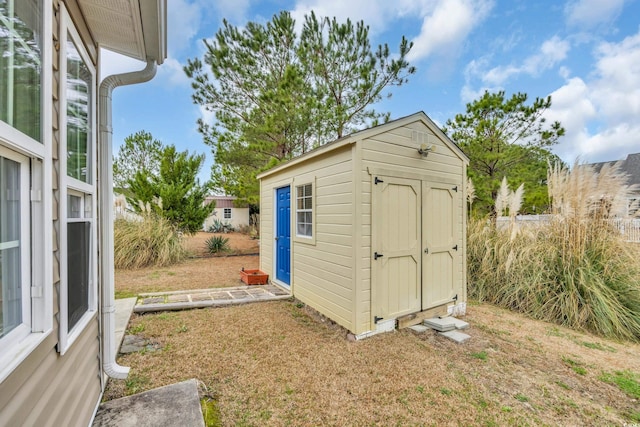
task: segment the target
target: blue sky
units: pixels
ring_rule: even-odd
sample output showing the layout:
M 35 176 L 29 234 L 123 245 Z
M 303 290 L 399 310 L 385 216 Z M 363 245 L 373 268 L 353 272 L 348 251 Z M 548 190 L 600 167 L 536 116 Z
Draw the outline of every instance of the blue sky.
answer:
M 396 52 L 402 34 L 414 42 L 409 61 L 418 69 L 405 86 L 393 89 L 393 97 L 375 106 L 377 110 L 390 112 L 393 119 L 422 110 L 440 125 L 465 110 L 465 105 L 487 91 L 526 92 L 530 98 L 552 96 L 552 107 L 546 114 L 549 121 L 559 120 L 567 132 L 553 151 L 570 164 L 578 158 L 589 162 L 622 159 L 629 153 L 640 152 L 640 0 L 574 0 L 564 1 L 496 0 L 313 0 L 288 1 L 216 0 L 168 0 L 168 59 L 159 67 L 157 76 L 149 83 L 116 89 L 113 102 L 114 154 L 127 135 L 144 129 L 166 144 L 174 144 L 181 150 L 206 154 L 206 164 L 199 177 L 208 179 L 213 157 L 197 130 L 196 120 L 200 117 L 211 118 L 191 100 L 192 89 L 182 69 L 188 58 L 202 57 L 204 49 L 202 39 L 213 37 L 224 17 L 234 25 L 243 26 L 250 21 L 265 22 L 281 10 L 289 10 L 299 23 L 311 9 L 318 15 L 363 21 L 369 26 L 372 45 L 387 43 Z M 113 54 L 103 58 L 102 75 L 142 68 L 144 64 Z

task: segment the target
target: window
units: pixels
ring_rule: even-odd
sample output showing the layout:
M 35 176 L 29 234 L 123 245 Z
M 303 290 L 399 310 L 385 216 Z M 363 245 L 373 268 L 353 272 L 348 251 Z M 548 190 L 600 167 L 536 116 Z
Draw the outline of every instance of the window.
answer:
M 296 232 L 297 236 L 309 237 L 313 237 L 313 210 L 312 195 L 313 189 L 311 183 L 296 187 Z
M 0 59 L 0 118 L 3 122 L 37 141 L 41 141 L 41 111 L 42 87 L 41 83 L 42 65 L 42 40 L 41 15 L 42 5 L 40 1 L 32 0 L 0 0 Z
M 636 215 L 640 212 L 640 197 L 632 197 L 628 199 L 628 203 L 627 216 L 631 216 L 632 217 Z
M 23 338 L 29 334 L 31 321 L 30 310 L 30 260 L 29 243 L 30 237 L 28 216 L 23 214 L 29 212 L 28 191 L 28 163 L 26 158 L 8 150 L 1 150 L 0 155 L 0 180 L 2 184 L 0 191 L 0 338 L 8 341 Z
M 66 35 L 61 42 L 64 61 L 60 71 L 64 78 L 65 90 L 62 99 L 63 111 L 62 118 L 63 152 L 66 152 L 66 161 L 61 168 L 64 175 L 62 193 L 66 202 L 60 211 L 66 223 L 61 238 L 61 301 L 60 340 L 59 351 L 63 354 L 69 347 L 97 312 L 97 233 L 94 213 L 96 209 L 95 165 L 95 114 L 94 110 L 95 70 L 66 11 L 63 15 L 63 30 Z
M 232 209 L 230 208 L 224 208 L 223 214 L 223 218 L 226 219 L 231 219 L 232 217 Z
M 42 34 L 51 34 L 52 8 L 49 0 L 0 0 L 0 383 L 51 333 L 53 320 L 52 293 L 52 243 L 51 184 L 48 179 L 51 175 L 51 148 L 41 130 L 51 126 L 51 109 L 43 108 L 44 100 L 51 100 L 51 87 L 42 84 L 46 80 L 51 81 L 50 45 L 43 45 Z

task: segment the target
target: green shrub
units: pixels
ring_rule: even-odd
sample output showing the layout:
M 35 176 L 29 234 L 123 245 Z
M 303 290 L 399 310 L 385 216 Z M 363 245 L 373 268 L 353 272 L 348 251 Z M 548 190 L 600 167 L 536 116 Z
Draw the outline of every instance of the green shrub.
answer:
M 228 242 L 229 242 L 229 238 L 226 238 L 222 236 L 213 236 L 205 241 L 206 248 L 210 254 L 214 254 L 224 252 L 226 252 L 230 250 Z
M 180 262 L 186 257 L 186 252 L 182 245 L 182 236 L 171 223 L 165 218 L 157 216 L 145 211 L 138 220 L 117 219 L 114 224 L 114 262 L 115 268 L 132 269 L 150 266 L 165 266 Z
M 218 219 L 214 219 L 212 224 L 208 228 L 207 232 L 214 233 L 227 233 L 235 231 L 233 225 L 227 222 L 222 222 L 222 221 Z
M 470 219 L 468 229 L 468 253 L 469 295 L 473 298 L 503 306 L 536 318 L 610 337 L 640 341 L 640 250 L 623 240 L 619 232 L 610 225 L 610 218 L 617 214 L 617 207 L 626 197 L 626 188 L 620 183 L 616 169 L 602 169 L 599 174 L 582 165 L 571 172 L 555 168 L 551 171 L 549 180 L 553 211 L 551 219 L 534 227 L 521 228 L 514 222 L 504 229 L 498 229 L 492 220 Z

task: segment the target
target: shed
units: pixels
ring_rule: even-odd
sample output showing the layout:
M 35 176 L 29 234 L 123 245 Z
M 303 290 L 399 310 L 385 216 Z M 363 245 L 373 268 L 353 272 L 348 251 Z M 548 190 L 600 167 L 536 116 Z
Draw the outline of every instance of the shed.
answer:
M 294 296 L 360 337 L 395 328 L 396 320 L 417 319 L 429 313 L 464 314 L 466 307 L 466 172 L 468 157 L 423 112 L 419 112 L 339 139 L 259 175 L 261 224 L 260 265 L 274 283 L 289 289 Z
M 203 224 L 203 230 L 208 231 L 217 219 L 223 223 L 232 225 L 236 229 L 249 225 L 250 219 L 248 203 L 238 203 L 237 198 L 233 196 L 207 196 L 204 202 L 205 205 L 215 202 L 215 206 L 214 210 L 210 216 L 206 218 Z

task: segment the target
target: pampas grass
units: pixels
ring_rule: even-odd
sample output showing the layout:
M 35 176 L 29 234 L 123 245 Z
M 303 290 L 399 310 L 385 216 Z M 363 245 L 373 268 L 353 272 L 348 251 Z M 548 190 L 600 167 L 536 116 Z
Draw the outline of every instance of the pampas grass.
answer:
M 640 250 L 637 246 L 624 242 L 619 232 L 610 225 L 610 219 L 626 210 L 626 200 L 630 190 L 616 165 L 602 168 L 599 173 L 585 165 L 575 165 L 571 171 L 555 165 L 550 168 L 548 181 L 553 215 L 552 220 L 514 236 L 513 232 L 497 229 L 491 221 L 470 219 L 468 229 L 469 293 L 474 298 L 503 306 L 529 315 L 535 318 L 553 322 L 580 330 L 587 330 L 609 337 L 640 341 Z
M 114 262 L 115 268 L 124 269 L 133 269 L 151 266 L 165 266 L 177 263 L 185 259 L 187 254 L 182 245 L 182 237 L 178 230 L 165 218 L 155 215 L 147 203 L 138 218 L 134 220 L 118 219 L 114 222 Z

